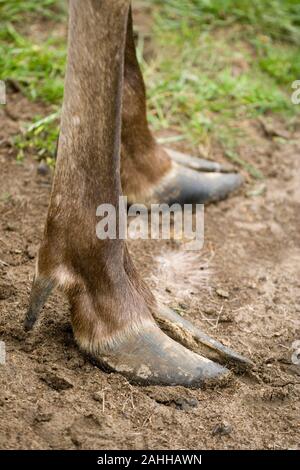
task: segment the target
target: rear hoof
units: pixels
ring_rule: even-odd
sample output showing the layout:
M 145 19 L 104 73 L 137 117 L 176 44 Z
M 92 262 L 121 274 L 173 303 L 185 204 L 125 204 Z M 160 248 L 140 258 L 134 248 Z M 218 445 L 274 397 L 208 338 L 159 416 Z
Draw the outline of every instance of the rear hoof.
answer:
M 237 173 L 230 173 L 211 171 L 213 172 L 202 172 L 174 163 L 171 171 L 164 178 L 158 187 L 154 189 L 152 198 L 153 202 L 162 203 L 166 203 L 170 205 L 175 203 L 184 204 L 202 204 L 222 200 L 229 196 L 234 191 L 240 187 L 243 182 L 243 177 Z

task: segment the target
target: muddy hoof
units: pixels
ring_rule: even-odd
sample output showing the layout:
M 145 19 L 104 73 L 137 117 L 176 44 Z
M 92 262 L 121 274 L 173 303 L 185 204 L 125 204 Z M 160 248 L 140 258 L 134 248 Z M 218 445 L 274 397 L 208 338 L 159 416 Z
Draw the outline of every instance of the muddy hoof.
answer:
M 215 202 L 226 198 L 228 195 L 241 186 L 243 179 L 241 175 L 237 173 L 213 172 L 200 172 L 184 166 L 174 163 L 171 171 L 164 179 L 159 186 L 154 192 L 154 200 L 160 203 L 174 204 L 172 203 L 187 204 Z
M 150 324 L 142 331 L 137 333 L 133 333 L 131 337 L 127 337 L 123 343 L 113 348 L 113 350 L 104 352 L 99 355 L 93 355 L 100 367 L 118 372 L 127 377 L 131 382 L 143 385 L 180 385 L 195 388 L 218 384 L 223 385 L 227 383 L 231 377 L 231 373 L 225 368 L 216 363 L 189 350 L 166 335 L 154 324 Z

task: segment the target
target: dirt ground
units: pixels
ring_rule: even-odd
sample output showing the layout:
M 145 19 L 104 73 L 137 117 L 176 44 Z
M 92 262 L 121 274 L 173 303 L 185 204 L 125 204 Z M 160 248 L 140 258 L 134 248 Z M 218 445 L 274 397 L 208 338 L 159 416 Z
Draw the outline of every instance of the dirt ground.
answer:
M 197 256 L 182 250 L 180 244 L 157 242 L 130 242 L 130 249 L 136 265 L 158 296 L 212 336 L 251 358 L 255 364 L 254 373 L 237 376 L 227 387 L 210 390 L 190 390 L 179 387 L 142 387 L 130 385 L 121 375 L 102 372 L 81 355 L 73 339 L 68 305 L 59 293 L 55 293 L 46 304 L 36 329 L 28 335 L 23 332 L 22 325 L 34 270 L 35 257 L 43 229 L 51 185 L 51 174 L 41 175 L 37 173 L 37 161 L 29 154 L 21 164 L 15 160 L 16 151 L 11 145 L 11 137 L 18 132 L 21 123 L 44 111 L 43 104 L 31 103 L 19 93 L 10 91 L 7 105 L 0 110 L 0 337 L 6 344 L 7 360 L 5 365 L 0 365 L 0 449 L 260 449 L 299 448 L 300 386 L 300 367 L 291 363 L 292 343 L 300 337 L 300 219 L 300 122 L 288 127 L 277 119 L 268 127 L 254 120 L 240 123 L 252 137 L 251 145 L 245 143 L 239 150 L 243 158 L 257 166 L 265 174 L 265 179 L 254 184 L 246 183 L 240 192 L 228 200 L 205 208 L 205 247 Z M 221 153 L 216 147 L 214 157 L 219 161 L 224 161 Z

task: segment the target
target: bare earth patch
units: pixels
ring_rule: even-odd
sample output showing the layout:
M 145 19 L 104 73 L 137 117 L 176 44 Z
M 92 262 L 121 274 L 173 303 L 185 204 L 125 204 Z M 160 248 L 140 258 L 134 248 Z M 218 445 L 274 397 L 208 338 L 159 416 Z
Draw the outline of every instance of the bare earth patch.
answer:
M 43 228 L 50 190 L 51 175 L 37 175 L 37 162 L 29 156 L 20 164 L 15 161 L 15 151 L 10 145 L 10 137 L 17 132 L 21 121 L 30 119 L 30 113 L 43 112 L 43 106 L 30 103 L 18 93 L 8 95 L 8 113 L 2 108 L 0 115 L 0 212 L 0 339 L 6 341 L 7 365 L 0 365 L 0 447 L 6 449 L 154 449 L 297 448 L 299 444 L 300 367 L 291 363 L 292 342 L 300 338 L 300 238 L 299 204 L 300 158 L 300 133 L 297 126 L 282 139 L 268 133 L 256 122 L 243 123 L 254 138 L 239 150 L 268 177 L 254 186 L 246 185 L 240 193 L 227 201 L 207 207 L 205 216 L 206 236 L 203 252 L 193 258 L 174 243 L 150 242 L 130 242 L 130 248 L 136 264 L 160 298 L 200 326 L 204 331 L 251 358 L 257 364 L 253 374 L 238 377 L 226 388 L 211 390 L 187 390 L 180 387 L 169 388 L 132 386 L 121 375 L 104 373 L 80 354 L 73 340 L 68 307 L 58 292 L 49 300 L 34 333 L 27 335 L 23 332 L 22 325 L 34 269 L 34 260 Z

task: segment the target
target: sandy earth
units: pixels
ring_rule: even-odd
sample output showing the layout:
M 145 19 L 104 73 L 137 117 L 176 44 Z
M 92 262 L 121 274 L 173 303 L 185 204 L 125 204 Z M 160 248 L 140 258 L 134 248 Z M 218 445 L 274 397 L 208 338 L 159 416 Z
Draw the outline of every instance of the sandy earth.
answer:
M 254 184 L 248 182 L 240 192 L 229 200 L 207 207 L 205 213 L 205 247 L 196 256 L 182 250 L 180 244 L 157 242 L 130 242 L 130 250 L 139 269 L 158 296 L 209 334 L 251 358 L 256 364 L 253 373 L 237 377 L 228 387 L 209 390 L 188 390 L 181 387 L 140 387 L 131 385 L 121 375 L 104 373 L 82 356 L 73 340 L 68 306 L 60 294 L 56 292 L 49 300 L 33 333 L 26 335 L 21 327 L 28 300 L 36 253 L 43 229 L 50 189 L 51 175 L 38 176 L 36 160 L 29 154 L 22 164 L 15 162 L 16 151 L 11 145 L 11 136 L 18 132 L 20 124 L 44 110 L 43 105 L 30 103 L 18 93 L 9 92 L 7 106 L 0 109 L 0 339 L 6 342 L 7 360 L 5 365 L 0 365 L 0 449 L 258 449 L 299 448 L 300 367 L 291 363 L 293 341 L 300 340 L 300 215 L 300 122 L 289 128 L 279 120 L 267 127 L 258 122 L 247 121 L 240 124 L 252 137 L 252 141 L 241 146 L 240 155 L 263 171 L 266 179 Z M 214 157 L 222 162 L 222 154 L 216 149 Z

